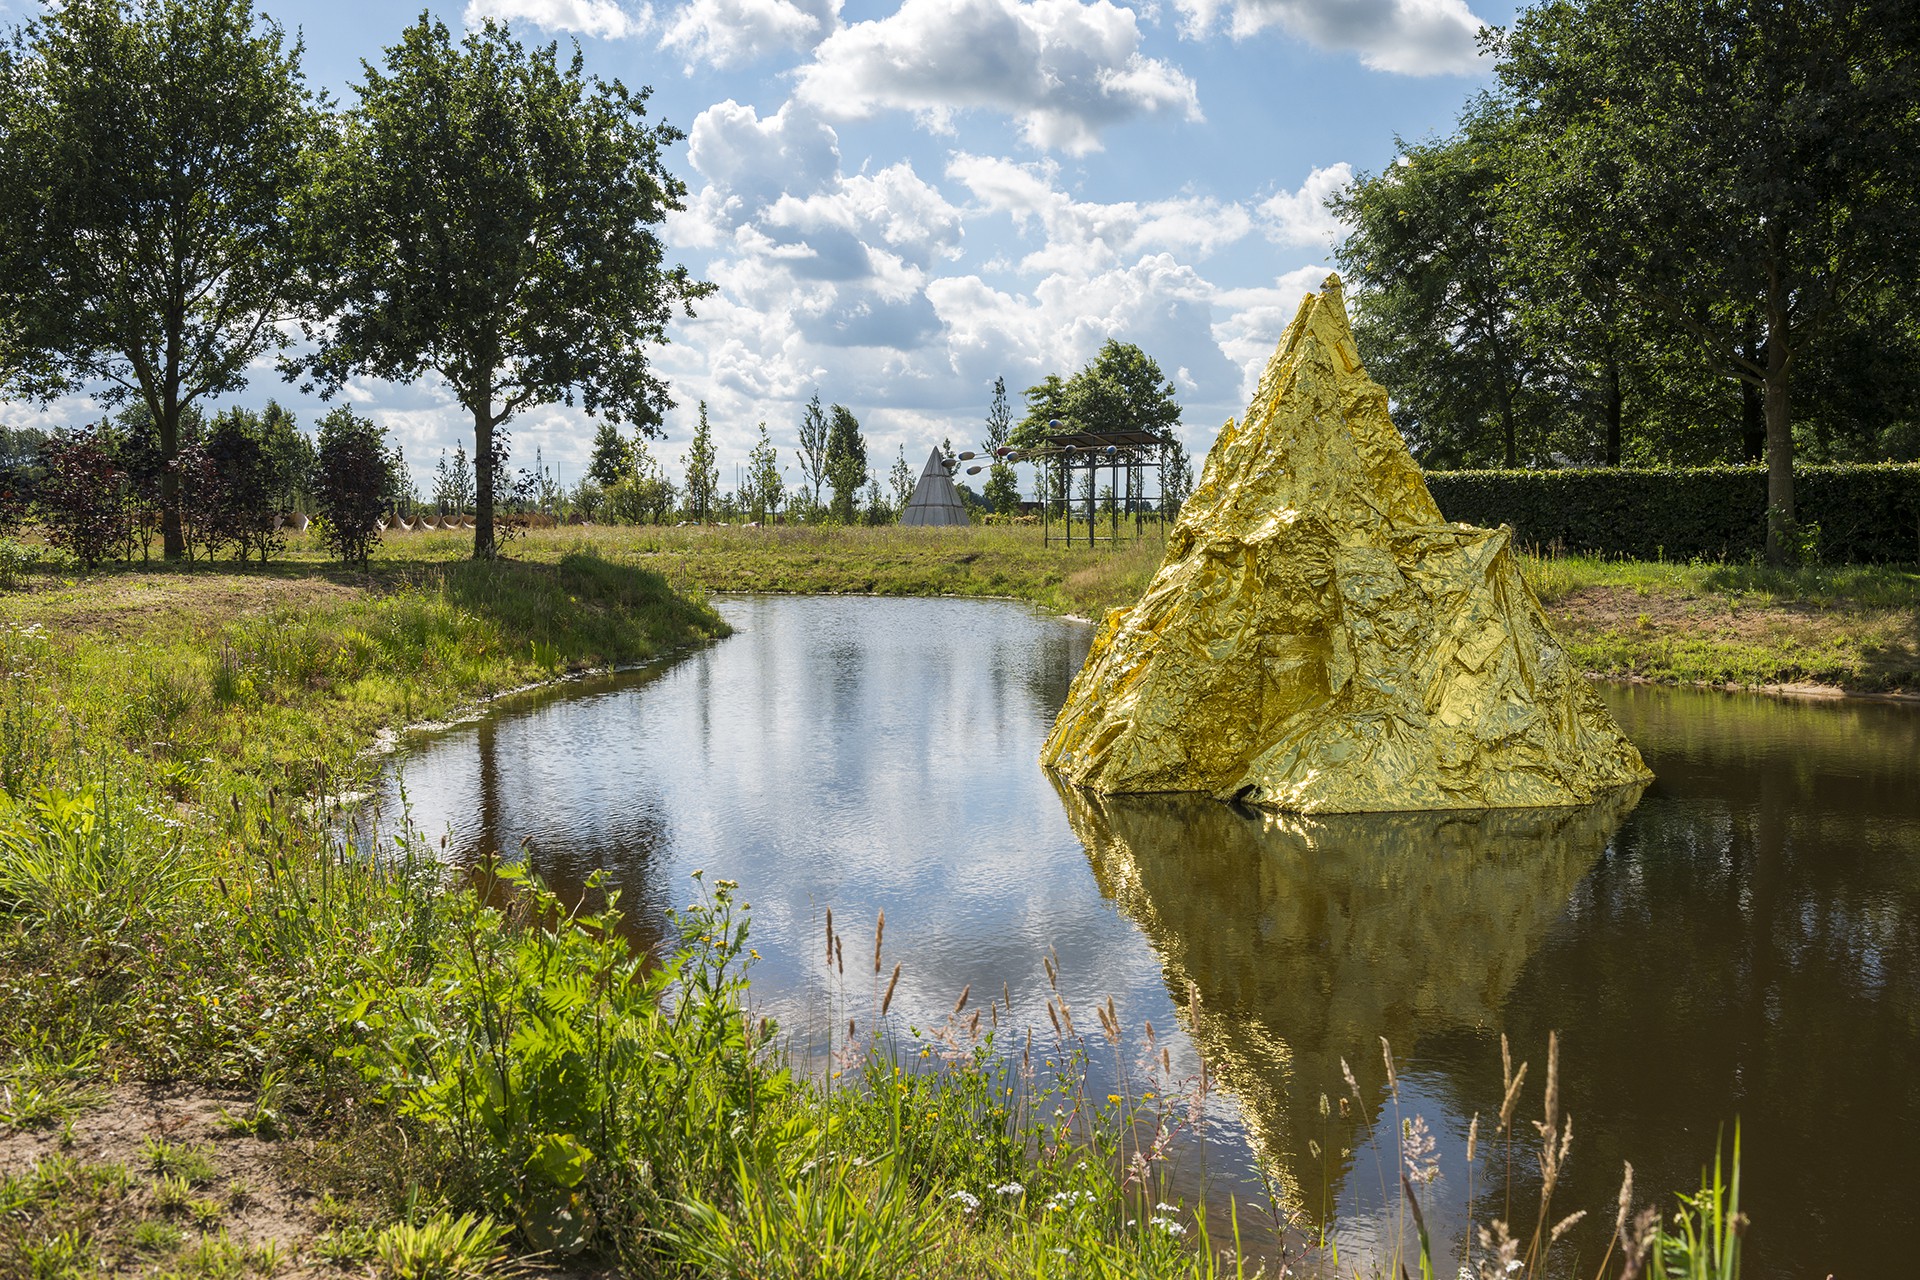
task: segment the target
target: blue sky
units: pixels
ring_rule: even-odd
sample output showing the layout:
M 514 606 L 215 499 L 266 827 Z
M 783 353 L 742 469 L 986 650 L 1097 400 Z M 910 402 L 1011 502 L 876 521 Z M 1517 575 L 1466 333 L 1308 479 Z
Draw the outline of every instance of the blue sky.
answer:
M 689 185 L 688 209 L 664 228 L 676 259 L 721 287 L 656 355 L 679 403 L 654 451 L 677 479 L 698 400 L 707 401 L 727 488 L 764 420 L 791 466 L 796 422 L 809 396 L 846 404 L 862 420 L 876 474 L 902 445 L 916 470 L 934 443 L 976 444 L 997 374 L 1014 395 L 1049 372 L 1072 373 L 1110 336 L 1142 345 L 1178 386 L 1189 448 L 1204 452 L 1224 418 L 1238 414 L 1302 293 L 1324 277 L 1338 232 L 1319 200 L 1354 172 L 1391 164 L 1395 139 L 1444 132 L 1487 73 L 1472 39 L 1479 25 L 1510 22 L 1514 7 L 1491 0 L 616 0 L 473 0 L 430 8 L 454 27 L 494 15 L 530 40 L 579 40 L 592 73 L 654 88 L 653 112 L 689 133 L 670 160 Z M 261 10 L 304 37 L 309 80 L 349 103 L 362 59 L 376 60 L 419 9 L 359 0 L 255 0 Z M 430 379 L 408 386 L 362 381 L 344 394 L 398 437 L 419 474 L 471 431 L 445 390 Z M 512 424 L 516 466 L 541 456 L 569 482 L 583 469 L 593 428 L 583 414 L 558 406 L 529 412 Z M 292 403 L 307 422 L 323 408 L 262 368 L 238 401 Z M 8 423 L 76 421 L 95 410 L 78 395 L 45 411 L 0 405 Z M 0 22 L 9 26 L 37 10 L 21 0 L 0 0 Z

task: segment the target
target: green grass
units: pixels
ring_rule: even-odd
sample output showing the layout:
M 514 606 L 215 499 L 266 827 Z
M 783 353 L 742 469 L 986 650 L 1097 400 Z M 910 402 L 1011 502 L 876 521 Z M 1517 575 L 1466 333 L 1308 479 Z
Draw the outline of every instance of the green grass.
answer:
M 1920 572 L 1905 566 L 1813 566 L 1788 570 L 1755 565 L 1685 564 L 1526 556 L 1522 565 L 1577 664 L 1600 675 L 1678 683 L 1757 687 L 1812 684 L 1865 693 L 1920 690 Z

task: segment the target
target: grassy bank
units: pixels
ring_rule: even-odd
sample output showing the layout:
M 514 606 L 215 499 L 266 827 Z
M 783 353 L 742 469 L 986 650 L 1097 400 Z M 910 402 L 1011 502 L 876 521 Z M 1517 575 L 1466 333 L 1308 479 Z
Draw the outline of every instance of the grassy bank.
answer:
M 1750 565 L 1675 564 L 1524 555 L 1521 563 L 1577 663 L 1601 677 L 1746 687 L 1821 686 L 1862 693 L 1920 691 L 1920 571 L 1902 566 L 1819 566 L 1783 572 Z M 1116 547 L 1046 547 L 1032 528 L 905 529 L 620 527 L 532 532 L 513 544 L 512 553 L 523 565 L 556 565 L 567 558 L 649 570 L 679 590 L 1011 597 L 1089 619 L 1133 602 L 1151 579 L 1165 547 L 1154 531 Z M 252 588 L 211 585 L 236 581 L 225 569 L 214 575 L 127 575 L 65 589 L 48 587 L 59 575 L 26 574 L 27 590 L 0 595 L 0 615 L 55 624 L 69 618 L 85 624 L 163 608 L 171 593 L 187 593 L 196 612 L 218 619 L 253 607 Z M 389 589 L 457 566 L 470 547 L 470 534 L 437 532 L 389 537 L 365 576 L 326 567 L 315 549 L 297 540 L 287 561 L 265 571 L 272 590 L 292 593 Z
M 678 530 L 529 536 L 512 564 L 468 565 L 456 534 L 394 544 L 368 572 L 345 572 L 306 557 L 263 569 L 125 570 L 82 581 L 39 572 L 0 602 L 0 979 L 0 1280 L 98 1275 L 489 1274 L 513 1257 L 643 1276 L 1129 1276 L 1275 1273 L 1299 1257 L 1238 1251 L 1233 1221 L 1162 1201 L 1163 1154 L 1200 1082 L 1138 1066 L 1153 1046 L 1100 1010 L 1067 1011 L 1016 1049 L 992 1040 L 999 1013 L 959 997 L 947 1022 L 912 1039 L 891 1021 L 885 996 L 831 1014 L 851 1020 L 836 1083 L 794 1077 L 745 1001 L 749 939 L 730 884 L 696 885 L 671 953 L 648 961 L 619 943 L 608 900 L 574 912 L 509 866 L 451 880 L 425 840 L 399 832 L 370 859 L 337 848 L 327 797 L 365 782 L 375 729 L 447 712 L 525 682 L 662 653 L 724 630 L 695 588 L 840 589 L 1019 596 L 1086 613 L 1137 595 L 1158 551 L 1045 553 L 1022 531 L 807 533 Z M 1090 1096 L 1084 1067 L 1092 1054 L 1113 1055 L 1125 1091 Z M 1528 1274 L 1545 1272 L 1546 1223 L 1512 1249 Z M 836 965 L 869 963 L 865 935 L 835 943 Z M 875 993 L 891 954 L 871 940 Z

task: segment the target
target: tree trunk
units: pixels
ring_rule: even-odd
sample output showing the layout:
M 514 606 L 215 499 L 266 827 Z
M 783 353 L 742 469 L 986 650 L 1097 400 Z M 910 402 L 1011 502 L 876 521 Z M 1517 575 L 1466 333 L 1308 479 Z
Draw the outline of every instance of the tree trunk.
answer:
M 1758 463 L 1765 457 L 1767 434 L 1764 393 L 1760 384 L 1743 377 L 1740 381 L 1742 407 L 1741 430 L 1741 455 L 1744 461 Z M 1762 340 L 1757 335 L 1747 345 L 1746 358 L 1750 364 L 1759 365 L 1763 359 Z
M 1512 393 L 1506 379 L 1502 377 L 1499 381 L 1499 408 L 1504 440 L 1505 466 L 1509 469 L 1517 469 L 1517 439 L 1512 400 Z
M 1776 312 L 1770 318 L 1766 349 L 1765 411 L 1768 481 L 1766 556 L 1769 564 L 1779 566 L 1788 563 L 1794 553 L 1792 538 L 1795 518 L 1794 501 L 1793 450 L 1790 417 L 1789 354 L 1784 327 L 1784 316 Z
M 181 497 L 179 477 L 176 467 L 179 439 L 180 407 L 173 403 L 162 403 L 157 425 L 161 446 L 161 473 L 159 479 L 160 502 L 162 511 L 163 555 L 167 561 L 176 561 L 186 557 L 188 553 L 181 514 Z
M 494 460 L 492 447 L 493 423 L 491 415 L 491 398 L 489 394 L 473 409 L 476 441 L 476 521 L 473 560 L 491 560 L 497 556 L 494 526 L 493 496 L 494 492 Z
M 1623 412 L 1624 399 L 1620 366 L 1618 359 L 1610 359 L 1608 367 L 1609 375 L 1606 407 L 1607 417 L 1607 429 L 1605 462 L 1608 467 L 1619 467 L 1621 460 Z

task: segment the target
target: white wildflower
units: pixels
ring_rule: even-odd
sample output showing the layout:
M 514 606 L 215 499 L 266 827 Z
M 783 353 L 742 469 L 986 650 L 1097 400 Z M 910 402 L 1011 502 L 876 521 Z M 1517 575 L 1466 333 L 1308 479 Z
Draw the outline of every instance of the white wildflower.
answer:
M 964 1190 L 957 1190 L 949 1198 L 962 1203 L 969 1212 L 977 1210 L 981 1203 L 979 1198 L 971 1193 Z

